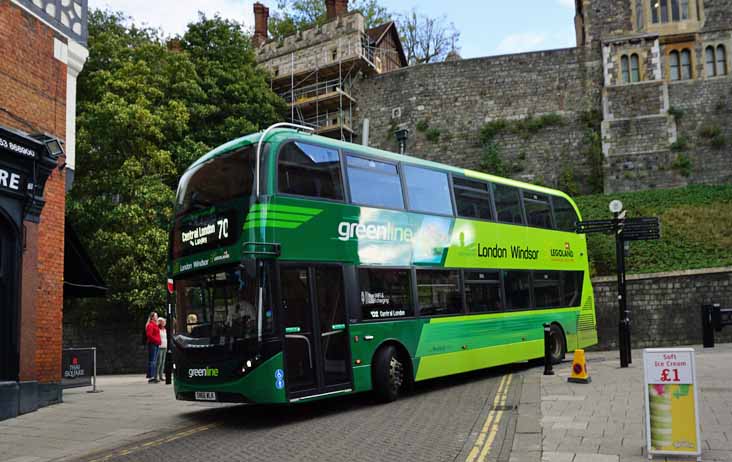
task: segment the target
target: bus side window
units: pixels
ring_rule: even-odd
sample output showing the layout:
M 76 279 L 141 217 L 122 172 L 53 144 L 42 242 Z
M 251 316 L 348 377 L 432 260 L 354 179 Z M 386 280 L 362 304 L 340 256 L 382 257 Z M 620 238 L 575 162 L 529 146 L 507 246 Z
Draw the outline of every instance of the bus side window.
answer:
M 506 303 L 506 308 L 514 310 L 529 309 L 531 306 L 530 271 L 512 270 L 506 271 L 504 279 L 505 283 Z
M 337 150 L 300 142 L 287 143 L 280 153 L 278 163 L 278 191 L 283 193 L 337 200 L 343 200 L 343 182 L 341 177 L 340 158 Z
M 548 196 L 528 191 L 523 191 L 524 206 L 528 225 L 548 229 L 553 229 L 552 223 L 551 208 Z
M 453 176 L 453 187 L 456 203 L 457 215 L 461 217 L 493 220 L 489 189 L 486 183 Z
M 563 231 L 574 232 L 575 230 L 575 222 L 580 221 L 572 205 L 564 197 L 553 196 L 552 198 L 556 228 Z
M 409 209 L 413 211 L 446 215 L 453 215 L 453 210 L 451 196 L 448 184 L 448 178 L 446 173 L 419 167 L 409 165 L 405 165 L 403 170 L 409 199 Z
M 404 202 L 401 182 L 396 165 L 348 155 L 346 156 L 348 180 L 352 203 L 360 205 L 398 209 L 404 209 Z
M 416 271 L 417 277 L 417 289 L 420 314 L 424 316 L 454 314 L 462 312 L 462 297 L 460 289 L 460 284 L 459 271 L 437 270 L 423 270 L 419 269 Z
M 362 317 L 363 321 L 396 318 L 411 317 L 414 313 L 411 292 L 411 285 L 410 270 L 404 269 L 358 268 L 358 274 Z
M 467 308 L 469 313 L 495 312 L 501 310 L 503 305 L 501 294 L 501 288 L 500 273 L 498 270 L 476 271 L 471 271 L 465 270 L 465 292 Z
M 523 224 L 523 222 L 519 192 L 518 188 L 492 183 L 497 216 L 498 221 L 506 223 Z
M 556 308 L 561 306 L 562 302 L 560 294 L 560 272 L 556 271 L 533 271 L 533 283 L 535 306 L 537 308 Z
M 563 298 L 562 307 L 576 307 L 581 305 L 583 281 L 584 275 L 583 271 L 566 271 L 562 273 Z

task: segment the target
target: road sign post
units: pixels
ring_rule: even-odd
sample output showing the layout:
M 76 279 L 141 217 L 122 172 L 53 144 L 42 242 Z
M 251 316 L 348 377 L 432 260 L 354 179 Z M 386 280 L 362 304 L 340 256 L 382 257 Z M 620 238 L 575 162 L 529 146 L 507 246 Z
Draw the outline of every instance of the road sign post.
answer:
M 614 234 L 616 243 L 616 259 L 618 287 L 617 291 L 619 319 L 618 328 L 618 344 L 621 367 L 627 367 L 632 362 L 631 349 L 631 314 L 627 300 L 625 265 L 625 251 L 626 243 L 638 240 L 654 240 L 660 238 L 660 226 L 658 217 L 627 218 L 621 201 L 615 200 L 610 203 L 610 209 L 614 217 L 607 220 L 591 220 L 576 223 L 576 232 L 583 234 L 610 233 Z

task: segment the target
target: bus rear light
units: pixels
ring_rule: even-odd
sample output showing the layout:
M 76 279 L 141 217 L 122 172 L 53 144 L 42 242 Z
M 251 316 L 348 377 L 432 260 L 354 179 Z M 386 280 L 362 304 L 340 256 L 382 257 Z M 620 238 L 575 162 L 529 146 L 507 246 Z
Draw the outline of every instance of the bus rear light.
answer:
M 356 365 L 360 365 L 361 364 L 361 360 L 360 359 L 356 359 L 355 362 Z
M 359 336 L 357 335 L 355 336 L 354 337 L 354 341 L 355 343 L 359 342 Z

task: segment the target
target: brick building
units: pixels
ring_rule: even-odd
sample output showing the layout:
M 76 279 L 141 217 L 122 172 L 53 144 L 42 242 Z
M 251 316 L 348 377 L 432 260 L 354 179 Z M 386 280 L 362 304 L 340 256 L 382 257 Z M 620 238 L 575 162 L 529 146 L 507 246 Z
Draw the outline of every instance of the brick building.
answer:
M 62 308 L 64 292 L 65 206 L 66 192 L 71 186 L 75 164 L 75 138 L 76 80 L 88 55 L 86 46 L 87 0 L 0 0 L 0 152 L 0 420 L 61 401 Z
M 406 151 L 412 155 L 464 167 L 495 172 L 499 163 L 503 175 L 578 192 L 606 192 L 675 187 L 698 183 L 723 183 L 732 181 L 732 77 L 730 70 L 732 55 L 732 0 L 575 0 L 577 47 L 564 49 L 460 60 L 360 73 L 350 86 L 349 97 L 353 99 L 350 139 L 363 142 L 365 127 L 369 127 L 368 144 L 395 152 L 399 149 L 393 130 L 401 126 L 411 129 Z M 289 50 L 314 49 L 321 29 L 316 28 L 260 47 L 259 58 L 264 67 L 270 69 L 276 57 L 283 58 L 279 71 L 288 68 Z M 479 134 L 486 125 L 493 134 L 488 143 Z M 494 159 L 484 162 L 488 144 Z

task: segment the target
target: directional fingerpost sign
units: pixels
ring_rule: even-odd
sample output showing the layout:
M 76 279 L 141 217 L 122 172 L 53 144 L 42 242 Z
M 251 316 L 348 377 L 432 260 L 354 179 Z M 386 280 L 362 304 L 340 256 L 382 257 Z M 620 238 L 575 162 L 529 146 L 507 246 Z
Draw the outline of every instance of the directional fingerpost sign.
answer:
M 619 322 L 619 342 L 621 367 L 627 367 L 632 361 L 631 354 L 630 325 L 630 313 L 626 300 L 625 249 L 625 242 L 644 240 L 657 240 L 661 238 L 659 218 L 655 217 L 626 218 L 627 211 L 623 210 L 623 204 L 617 200 L 613 200 L 609 207 L 615 218 L 604 220 L 589 220 L 576 223 L 576 232 L 583 234 L 614 234 L 616 242 L 616 256 L 618 280 Z

